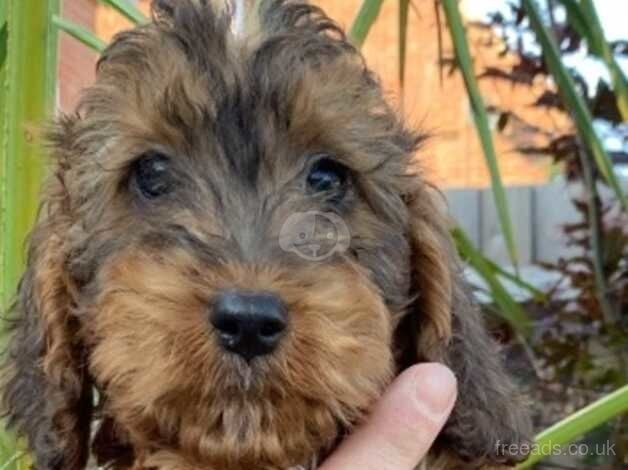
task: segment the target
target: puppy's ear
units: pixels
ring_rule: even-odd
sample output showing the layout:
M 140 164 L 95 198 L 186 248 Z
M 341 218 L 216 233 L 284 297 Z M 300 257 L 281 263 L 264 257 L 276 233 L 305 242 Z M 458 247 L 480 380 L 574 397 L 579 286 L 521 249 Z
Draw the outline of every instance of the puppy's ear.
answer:
M 67 242 L 71 220 L 69 215 L 67 191 L 65 190 L 63 165 L 58 164 L 58 169 L 43 191 L 43 201 L 38 222 L 30 236 L 27 268 L 20 282 L 18 295 L 10 320 L 10 335 L 7 359 L 1 374 L 7 378 L 2 385 L 2 408 L 8 419 L 9 426 L 27 439 L 37 470 L 78 470 L 86 467 L 92 399 L 90 385 L 86 377 L 82 348 L 78 339 L 78 322 L 71 312 L 74 305 L 74 286 L 67 272 Z
M 528 438 L 531 431 L 530 422 L 513 385 L 502 366 L 497 345 L 488 335 L 479 311 L 472 302 L 462 279 L 461 270 L 445 219 L 443 207 L 438 206 L 436 193 L 425 186 L 407 199 L 410 221 L 410 240 L 412 247 L 412 286 L 415 300 L 408 313 L 402 320 L 397 331 L 400 367 L 404 368 L 415 362 L 435 361 L 443 363 L 452 368 L 458 379 L 458 399 L 450 419 L 438 441 L 445 451 L 455 453 L 465 464 L 464 468 L 475 468 L 485 464 L 511 464 L 526 457 L 512 451 Z

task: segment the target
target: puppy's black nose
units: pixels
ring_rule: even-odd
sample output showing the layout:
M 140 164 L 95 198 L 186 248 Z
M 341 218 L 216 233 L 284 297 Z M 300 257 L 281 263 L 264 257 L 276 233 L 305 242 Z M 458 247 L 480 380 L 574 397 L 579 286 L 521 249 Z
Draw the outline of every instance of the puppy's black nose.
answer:
M 211 323 L 218 333 L 221 345 L 227 350 L 239 355 L 248 361 L 258 356 L 269 354 L 276 348 L 284 333 L 287 325 L 287 317 L 284 305 L 278 297 L 270 293 L 239 291 L 228 291 L 219 294 L 214 301 L 213 310 L 210 314 Z

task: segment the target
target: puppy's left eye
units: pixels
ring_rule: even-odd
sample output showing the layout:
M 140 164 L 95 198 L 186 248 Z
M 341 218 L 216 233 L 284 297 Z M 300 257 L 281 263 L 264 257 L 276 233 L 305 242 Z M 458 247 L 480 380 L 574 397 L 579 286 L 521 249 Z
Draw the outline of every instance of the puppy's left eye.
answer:
M 148 152 L 140 157 L 134 164 L 133 171 L 133 178 L 136 185 L 143 196 L 149 199 L 154 199 L 169 193 L 172 189 L 173 183 L 170 171 L 170 159 L 166 156 L 158 152 Z
M 315 193 L 328 193 L 334 196 L 334 199 L 340 199 L 345 193 L 348 180 L 349 172 L 348 168 L 342 164 L 328 157 L 324 157 L 313 164 L 307 178 L 307 183 L 310 190 Z

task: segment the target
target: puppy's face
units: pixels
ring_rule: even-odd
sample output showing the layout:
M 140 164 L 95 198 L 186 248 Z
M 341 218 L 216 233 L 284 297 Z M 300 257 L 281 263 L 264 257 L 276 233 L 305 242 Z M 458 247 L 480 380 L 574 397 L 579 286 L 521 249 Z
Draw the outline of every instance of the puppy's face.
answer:
M 196 20 L 217 28 L 204 47 L 182 48 L 180 41 L 193 38 L 188 25 L 131 33 L 118 39 L 100 65 L 99 85 L 87 95 L 86 120 L 98 133 L 87 150 L 95 153 L 84 170 L 91 188 L 84 223 L 92 235 L 84 240 L 84 254 L 74 270 L 88 274 L 79 302 L 89 349 L 89 370 L 107 398 L 106 411 L 121 424 L 134 444 L 180 449 L 187 457 L 223 468 L 234 459 L 239 467 L 271 465 L 281 468 L 304 463 L 364 413 L 393 374 L 392 331 L 401 308 L 408 298 L 409 252 L 405 234 L 406 210 L 400 194 L 401 160 L 414 142 L 381 143 L 394 132 L 404 132 L 387 118 L 379 92 L 355 55 L 346 54 L 347 44 L 309 37 L 303 45 L 287 43 L 298 39 L 295 33 L 257 44 L 238 43 L 209 12 L 198 9 Z M 143 48 L 140 65 L 128 61 L 134 41 Z M 316 62 L 299 64 L 308 47 Z
M 49 441 L 37 454 L 42 469 L 61 461 L 61 468 L 82 468 L 90 442 L 84 438 L 92 420 L 91 388 L 99 390 L 101 423 L 93 448 L 101 460 L 141 459 L 159 468 L 167 459 L 204 468 L 287 468 L 310 463 L 362 418 L 398 369 L 420 359 L 447 360 L 455 300 L 465 305 L 463 292 L 456 287 L 446 230 L 427 187 L 412 170 L 410 160 L 420 138 L 402 126 L 384 100 L 377 83 L 335 25 L 317 9 L 297 2 L 268 0 L 249 22 L 250 32 L 237 38 L 230 32 L 228 19 L 202 1 L 155 1 L 153 23 L 117 37 L 99 63 L 97 84 L 86 93 L 78 117 L 63 119 L 53 137 L 60 164 L 47 189 L 49 215 L 32 235 L 31 268 L 21 288 L 26 310 L 35 305 L 45 340 L 27 354 L 44 358 L 41 374 L 31 379 L 42 394 L 55 394 L 59 409 L 17 411 L 15 420 L 33 441 L 43 432 L 28 428 L 38 412 L 50 419 Z M 511 391 L 493 358 L 485 333 L 477 325 L 473 334 L 482 347 L 469 362 L 459 358 L 463 376 L 488 360 L 490 390 L 467 395 L 482 406 Z M 455 416 L 448 442 L 460 440 L 456 431 L 479 419 L 471 412 Z M 491 442 L 476 442 L 463 458 L 489 458 Z M 4 400 L 11 402 L 23 384 L 17 373 Z M 503 442 L 515 439 L 509 422 L 500 436 Z M 129 454 L 108 455 L 110 448 L 127 448 Z M 36 333 L 25 323 L 23 338 Z

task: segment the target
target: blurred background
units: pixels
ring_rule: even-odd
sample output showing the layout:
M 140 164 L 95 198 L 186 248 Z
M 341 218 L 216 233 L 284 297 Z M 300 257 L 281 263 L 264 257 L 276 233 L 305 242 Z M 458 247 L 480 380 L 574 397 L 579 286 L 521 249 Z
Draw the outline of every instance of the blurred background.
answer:
M 418 155 L 428 179 L 442 190 L 452 217 L 452 231 L 461 255 L 468 263 L 467 274 L 496 337 L 502 342 L 509 367 L 531 400 L 539 444 L 532 458 L 520 468 L 628 469 L 628 202 L 628 0 L 312 0 L 348 30 L 351 40 L 362 50 L 396 107 L 411 124 L 433 135 Z M 38 184 L 46 170 L 36 128 L 57 112 L 73 112 L 83 88 L 92 83 L 98 54 L 117 32 L 147 20 L 150 0 L 0 0 L 0 155 L 3 163 L 0 169 L 0 301 L 8 310 L 23 264 L 23 241 L 36 211 Z M 9 434 L 0 435 L 0 470 L 28 468 L 28 458 Z

